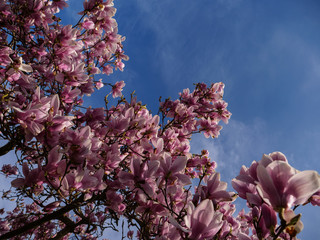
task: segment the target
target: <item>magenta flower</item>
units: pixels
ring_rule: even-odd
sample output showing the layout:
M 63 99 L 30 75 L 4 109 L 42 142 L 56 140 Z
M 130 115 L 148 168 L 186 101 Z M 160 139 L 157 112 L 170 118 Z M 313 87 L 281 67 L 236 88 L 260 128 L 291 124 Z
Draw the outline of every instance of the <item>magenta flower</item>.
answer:
M 161 158 L 159 170 L 160 171 L 160 175 L 163 175 L 166 180 L 173 184 L 173 183 L 185 185 L 191 184 L 190 177 L 184 174 L 184 172 L 188 158 L 184 156 L 179 156 L 174 159 L 174 162 L 169 154 L 164 154 L 164 156 L 162 160 Z
M 143 160 L 140 159 L 133 159 L 131 163 L 130 170 L 130 172 L 121 171 L 118 176 L 119 176 L 119 181 L 122 183 L 127 185 L 131 187 L 135 186 L 140 187 L 151 197 L 154 193 L 156 189 L 155 178 L 156 178 L 155 173 L 156 173 L 158 169 L 160 164 L 159 161 L 154 160 L 147 163 L 141 161 Z
M 300 221 L 301 215 L 301 214 L 296 215 L 293 210 L 289 209 L 291 210 L 284 211 L 282 215 L 283 219 L 286 221 L 287 225 L 287 226 L 285 230 L 290 236 L 292 238 L 296 236 L 297 234 L 303 230 L 304 226 L 301 220 Z
M 94 29 L 95 26 L 93 22 L 86 18 L 85 19 L 82 24 L 82 27 L 87 30 Z
M 274 161 L 266 166 L 259 164 L 257 168 L 257 176 L 259 181 L 257 186 L 257 190 L 264 201 L 278 211 L 282 208 L 288 209 L 293 206 L 305 203 L 312 195 L 320 189 L 320 179 L 319 174 L 315 171 L 305 171 L 299 172 L 293 168 L 287 163 L 283 161 Z
M 124 81 L 119 81 L 121 82 L 117 82 L 113 85 L 112 90 L 112 94 L 113 98 L 119 97 L 123 94 L 121 93 L 123 89 L 123 88 L 125 85 Z
M 6 177 L 10 175 L 17 175 L 18 173 L 18 168 L 15 166 L 10 165 L 12 164 L 4 164 L 2 167 L 1 172 L 5 174 L 6 176 Z
M 223 214 L 219 212 L 215 212 L 212 201 L 208 199 L 202 201 L 195 209 L 193 204 L 191 203 L 188 210 L 188 214 L 185 218 L 185 223 L 188 229 L 190 229 L 189 238 L 190 239 L 194 240 L 207 239 L 211 238 L 219 231 L 222 226 L 222 220 Z
M 314 194 L 313 195 L 310 199 L 311 204 L 315 206 L 320 206 L 320 190 L 318 191 Z
M 11 186 L 16 188 L 29 187 L 36 185 L 40 188 L 40 192 L 41 191 L 43 187 L 42 186 L 44 179 L 44 175 L 40 168 L 36 168 L 30 171 L 28 164 L 25 161 L 22 165 L 22 169 L 24 177 L 25 178 L 18 178 L 14 179 L 11 183 Z
M 215 173 L 211 175 L 208 179 L 205 179 L 207 183 L 207 186 L 202 186 L 201 188 L 201 192 L 202 198 L 207 198 L 213 200 L 215 203 L 221 201 L 232 201 L 235 194 L 234 192 L 230 192 L 226 191 L 227 187 L 227 183 L 225 182 L 221 182 L 220 179 L 220 174 L 216 172 Z

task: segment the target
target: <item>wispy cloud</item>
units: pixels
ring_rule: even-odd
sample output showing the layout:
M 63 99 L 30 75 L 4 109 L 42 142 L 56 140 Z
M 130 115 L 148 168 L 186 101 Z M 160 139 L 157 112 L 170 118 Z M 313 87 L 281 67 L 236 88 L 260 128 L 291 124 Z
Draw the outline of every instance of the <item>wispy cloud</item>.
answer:
M 198 135 L 192 138 L 191 142 L 192 152 L 199 152 L 203 149 L 207 149 L 209 152 L 212 159 L 217 162 L 217 169 L 221 174 L 222 178 L 230 184 L 230 180 L 238 175 L 239 172 L 242 165 L 249 166 L 253 160 L 260 160 L 262 154 L 273 151 L 270 146 L 273 137 L 267 134 L 265 124 L 262 120 L 257 119 L 249 125 L 236 120 L 231 120 L 229 124 L 222 129 L 220 136 L 216 139 L 207 139 L 202 135 Z

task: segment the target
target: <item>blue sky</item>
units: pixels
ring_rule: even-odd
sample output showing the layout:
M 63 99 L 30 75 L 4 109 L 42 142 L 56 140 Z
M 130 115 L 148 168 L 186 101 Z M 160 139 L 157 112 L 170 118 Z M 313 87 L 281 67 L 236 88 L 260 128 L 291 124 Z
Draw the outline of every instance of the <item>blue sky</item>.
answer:
M 230 104 L 228 108 L 233 114 L 229 124 L 225 126 L 218 139 L 206 139 L 202 136 L 195 136 L 191 142 L 193 151 L 198 152 L 202 149 L 208 149 L 212 157 L 218 164 L 218 169 L 222 174 L 222 179 L 230 184 L 230 180 L 237 175 L 242 165 L 249 166 L 253 160 L 259 160 L 264 152 L 282 151 L 287 157 L 291 165 L 300 170 L 314 169 L 320 172 L 320 123 L 320 95 L 320 2 L 308 0 L 260 0 L 201 0 L 197 1 L 185 0 L 115 0 L 117 11 L 116 17 L 119 27 L 119 33 L 127 38 L 124 47 L 130 58 L 124 71 L 112 75 L 104 80 L 114 82 L 121 80 L 126 82 L 125 95 L 135 90 L 138 97 L 155 114 L 157 110 L 159 96 L 177 98 L 179 93 L 185 88 L 193 89 L 193 82 L 224 82 L 226 86 L 224 99 Z M 320 209 L 315 207 L 305 207 L 302 218 L 305 228 L 298 238 L 313 239 L 319 234 L 320 220 Z M 68 22 L 75 22 L 82 5 L 79 0 L 71 0 L 68 4 L 72 7 L 62 12 Z M 107 92 L 103 88 L 87 102 L 94 106 L 103 106 L 103 97 Z

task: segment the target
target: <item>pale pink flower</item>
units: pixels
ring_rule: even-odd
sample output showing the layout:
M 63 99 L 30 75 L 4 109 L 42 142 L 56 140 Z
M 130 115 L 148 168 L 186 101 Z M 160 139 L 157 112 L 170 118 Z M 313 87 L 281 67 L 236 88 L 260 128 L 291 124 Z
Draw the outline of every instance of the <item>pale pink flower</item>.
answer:
M 109 75 L 113 73 L 113 67 L 110 65 L 105 65 L 103 68 L 102 72 L 107 75 Z
M 131 187 L 135 186 L 140 187 L 150 196 L 154 196 L 153 195 L 156 189 L 155 183 L 156 173 L 158 169 L 160 164 L 159 161 L 154 160 L 147 163 L 141 161 L 143 160 L 140 159 L 134 159 L 131 161 L 130 172 L 121 171 L 118 175 L 119 179 L 120 182 L 127 185 Z
M 35 185 L 43 189 L 43 186 L 42 186 L 44 179 L 44 175 L 43 170 L 42 172 L 40 168 L 36 168 L 30 171 L 28 164 L 25 161 L 22 165 L 23 175 L 24 173 L 25 178 L 18 178 L 14 179 L 11 183 L 12 187 L 18 188 L 27 187 L 31 187 Z M 36 188 L 35 190 L 32 191 L 36 191 Z
M 1 172 L 3 172 L 6 176 L 13 175 L 17 175 L 18 173 L 18 168 L 15 166 L 10 165 L 12 164 L 4 164 L 2 167 Z
M 315 171 L 305 171 L 299 172 L 293 168 L 287 163 L 283 161 L 274 161 L 267 166 L 258 165 L 257 170 L 257 176 L 259 181 L 257 187 L 258 192 L 265 202 L 272 206 L 275 210 L 279 211 L 282 208 L 288 209 L 293 206 L 305 203 L 312 195 L 320 189 L 320 179 L 319 174 Z
M 113 98 L 119 97 L 123 94 L 121 93 L 123 89 L 123 88 L 125 85 L 124 81 L 119 81 L 121 82 L 117 82 L 113 85 L 112 90 L 112 94 Z
M 83 22 L 82 25 L 83 28 L 88 30 L 93 29 L 94 29 L 95 25 L 92 21 L 86 18 Z
M 205 179 L 207 186 L 201 186 L 201 192 L 202 198 L 207 198 L 213 200 L 215 203 L 221 201 L 232 201 L 235 194 L 234 192 L 230 192 L 226 191 L 227 187 L 227 183 L 225 182 L 220 181 L 220 174 L 216 172 L 209 177 L 210 178 Z
M 190 177 L 184 174 L 184 171 L 186 167 L 187 161 L 188 160 L 186 156 L 179 156 L 177 157 L 173 160 L 170 155 L 166 153 L 160 161 L 160 165 L 159 170 L 160 174 L 163 175 L 164 179 L 170 183 L 168 184 L 175 184 L 173 183 L 185 185 L 191 184 Z
M 188 213 L 184 220 L 187 228 L 190 229 L 189 238 L 190 239 L 194 240 L 207 239 L 211 238 L 219 231 L 222 226 L 222 220 L 223 214 L 219 212 L 215 212 L 212 201 L 208 199 L 202 201 L 195 209 L 193 203 L 190 203 L 189 210 L 188 208 Z
M 100 80 L 97 82 L 95 82 L 95 85 L 98 90 L 104 86 L 103 82 L 102 84 L 102 79 L 98 79 Z
M 301 220 L 300 221 L 301 215 L 301 214 L 296 215 L 293 210 L 289 209 L 290 210 L 285 210 L 282 214 L 283 219 L 286 221 L 287 226 L 285 230 L 292 238 L 296 236 L 297 234 L 303 230 L 304 226 Z

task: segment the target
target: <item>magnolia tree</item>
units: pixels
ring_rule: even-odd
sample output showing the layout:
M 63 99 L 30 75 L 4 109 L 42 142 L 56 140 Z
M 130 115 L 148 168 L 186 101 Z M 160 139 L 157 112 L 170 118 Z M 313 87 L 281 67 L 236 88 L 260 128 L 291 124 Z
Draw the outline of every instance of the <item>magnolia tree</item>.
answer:
M 98 239 L 107 228 L 122 232 L 122 238 L 153 239 L 238 239 L 242 240 L 269 239 L 294 239 L 303 227 L 296 207 L 306 204 L 320 205 L 320 182 L 318 173 L 314 171 L 299 171 L 290 166 L 285 156 L 279 152 L 264 155 L 259 162 L 254 161 L 250 167 L 243 166 L 232 184 L 237 193 L 227 191 L 227 183 L 220 181 L 220 174 L 215 171 L 216 163 L 210 159 L 208 151 L 204 150 L 200 153 L 190 153 L 190 140 L 193 134 L 203 133 L 205 137 L 217 137 L 221 129 L 220 121 L 227 123 L 230 116 L 226 102 L 222 99 L 224 86 L 221 82 L 208 85 L 202 83 L 196 84 L 194 90 L 184 89 L 177 100 L 166 99 L 160 103 L 158 115 L 153 115 L 133 95 L 126 98 L 121 94 L 125 82 L 108 83 L 105 76 L 118 69 L 122 71 L 124 67 L 123 61 L 129 59 L 124 53 L 122 43 L 125 39 L 117 33 L 117 22 L 113 17 L 116 11 L 112 1 L 94 0 L 85 1 L 77 23 L 64 26 L 56 14 L 68 4 L 63 0 L 2 0 L 0 4 L 0 135 L 2 142 L 0 149 L 1 157 L 14 150 L 17 159 L 8 164 L 3 164 L 0 172 L 10 179 L 11 189 L 3 193 L 3 198 L 16 201 L 16 206 L 13 211 L 0 210 L 0 239 Z M 83 96 L 89 96 L 102 86 L 110 87 L 110 95 L 116 100 L 112 107 L 105 96 L 105 108 L 83 107 Z M 237 196 L 246 199 L 249 212 L 242 210 L 234 217 L 235 207 L 233 203 Z

